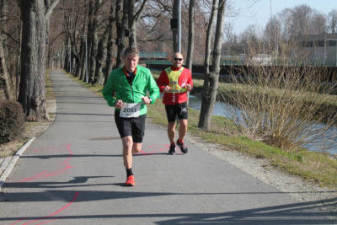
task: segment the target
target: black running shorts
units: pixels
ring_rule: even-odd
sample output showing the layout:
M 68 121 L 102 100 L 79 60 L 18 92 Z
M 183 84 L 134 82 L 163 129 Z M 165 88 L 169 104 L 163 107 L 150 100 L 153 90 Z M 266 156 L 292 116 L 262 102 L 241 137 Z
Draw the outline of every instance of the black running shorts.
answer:
M 138 117 L 134 118 L 123 118 L 119 116 L 120 112 L 119 110 L 115 110 L 115 122 L 116 124 L 121 138 L 128 136 L 132 136 L 133 140 L 133 142 L 140 143 L 143 141 L 145 127 L 145 123 L 146 115 L 142 115 Z
M 166 115 L 167 113 L 167 118 L 168 122 L 175 122 L 178 117 L 179 120 L 184 119 L 188 119 L 188 111 L 187 102 L 182 103 L 173 105 L 165 105 Z

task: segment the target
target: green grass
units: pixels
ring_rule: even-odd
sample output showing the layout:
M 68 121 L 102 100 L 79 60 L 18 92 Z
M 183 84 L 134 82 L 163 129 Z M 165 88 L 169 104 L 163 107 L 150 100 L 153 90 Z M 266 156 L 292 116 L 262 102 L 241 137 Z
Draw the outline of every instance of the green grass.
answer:
M 300 149 L 295 152 L 291 152 L 275 147 L 266 144 L 262 142 L 252 140 L 246 137 L 236 135 L 235 127 L 231 121 L 223 117 L 217 116 L 212 116 L 212 129 L 209 131 L 202 130 L 197 127 L 199 119 L 199 111 L 189 109 L 189 132 L 191 135 L 200 137 L 206 142 L 220 144 L 224 150 L 238 151 L 255 158 L 262 158 L 268 161 L 274 167 L 291 174 L 299 176 L 306 180 L 326 187 L 335 188 L 337 187 L 337 159 L 332 157 L 327 154 L 315 152 L 311 152 L 304 149 Z M 164 107 L 159 98 L 154 105 L 149 106 L 148 115 L 152 122 L 166 126 L 167 124 Z M 101 95 L 102 87 L 98 85 L 92 86 L 92 85 L 81 82 L 82 84 Z M 196 86 L 201 85 L 202 81 L 194 80 Z M 225 84 L 221 84 L 221 88 L 223 89 Z M 153 76 L 157 77 L 158 73 Z M 74 79 L 78 81 L 75 77 Z

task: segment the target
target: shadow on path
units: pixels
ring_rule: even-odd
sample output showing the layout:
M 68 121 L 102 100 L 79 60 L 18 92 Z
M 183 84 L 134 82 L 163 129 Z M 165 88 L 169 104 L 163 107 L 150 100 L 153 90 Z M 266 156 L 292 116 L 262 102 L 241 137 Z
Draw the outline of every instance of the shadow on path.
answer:
M 255 225 L 262 225 L 266 224 L 271 225 L 319 225 L 336 224 L 337 220 L 337 216 L 336 212 L 331 212 L 321 209 L 336 209 L 336 204 L 337 198 L 333 198 L 321 201 L 314 201 L 301 203 L 287 204 L 275 206 L 255 208 L 244 210 L 230 211 L 219 213 L 164 213 L 142 214 L 108 214 L 86 215 L 76 216 L 78 215 L 60 216 L 56 217 L 62 224 L 66 224 L 68 220 L 79 219 L 92 220 L 94 225 L 95 219 L 101 219 L 146 218 L 152 218 L 157 221 L 156 224 L 161 225 L 203 224 Z M 125 191 L 127 192 L 102 192 L 80 191 L 76 202 L 98 200 L 146 197 L 157 197 L 165 195 L 186 195 L 183 193 L 167 193 L 135 192 Z M 17 193 L 9 194 L 18 201 L 30 201 L 37 197 L 35 193 L 27 193 L 23 194 Z M 76 191 L 64 191 L 58 192 L 54 191 L 58 196 L 62 196 L 67 203 Z M 7 218 L 0 218 L 0 221 L 35 220 L 41 218 L 33 217 L 11 217 Z M 188 193 L 187 195 L 197 195 L 202 194 L 207 195 L 207 193 Z M 216 193 L 218 194 L 248 194 L 250 193 Z M 45 200 L 50 202 L 50 199 Z M 215 193 L 208 193 L 211 194 L 217 194 Z

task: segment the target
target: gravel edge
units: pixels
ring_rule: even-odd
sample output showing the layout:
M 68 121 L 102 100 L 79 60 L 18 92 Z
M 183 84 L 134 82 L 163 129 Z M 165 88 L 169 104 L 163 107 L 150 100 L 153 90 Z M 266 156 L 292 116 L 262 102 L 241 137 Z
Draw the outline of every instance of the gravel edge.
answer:
M 222 146 L 210 143 L 206 143 L 200 138 L 187 135 L 187 140 L 202 149 L 222 160 L 236 167 L 259 180 L 283 192 L 288 193 L 296 200 L 301 202 L 312 201 L 318 201 L 337 197 L 337 188 L 333 190 L 333 189 L 324 188 L 309 182 L 305 181 L 300 177 L 291 175 L 281 171 L 269 165 L 269 164 L 266 160 L 253 158 L 236 151 L 225 150 Z

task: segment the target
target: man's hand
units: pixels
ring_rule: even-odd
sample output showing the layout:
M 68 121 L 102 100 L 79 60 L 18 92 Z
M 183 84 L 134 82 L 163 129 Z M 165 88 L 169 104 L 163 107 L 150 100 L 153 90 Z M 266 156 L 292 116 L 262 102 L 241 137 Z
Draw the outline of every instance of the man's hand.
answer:
M 150 104 L 151 102 L 150 98 L 148 96 L 144 96 L 142 99 L 145 104 Z
M 164 92 L 169 92 L 167 91 L 171 90 L 171 87 L 167 85 L 164 89 Z
M 122 100 L 117 100 L 116 105 L 115 103 L 115 108 L 121 109 L 122 108 L 124 104 Z
M 192 86 L 190 84 L 186 84 L 186 86 L 185 86 L 187 90 L 187 91 L 191 91 L 192 90 Z

